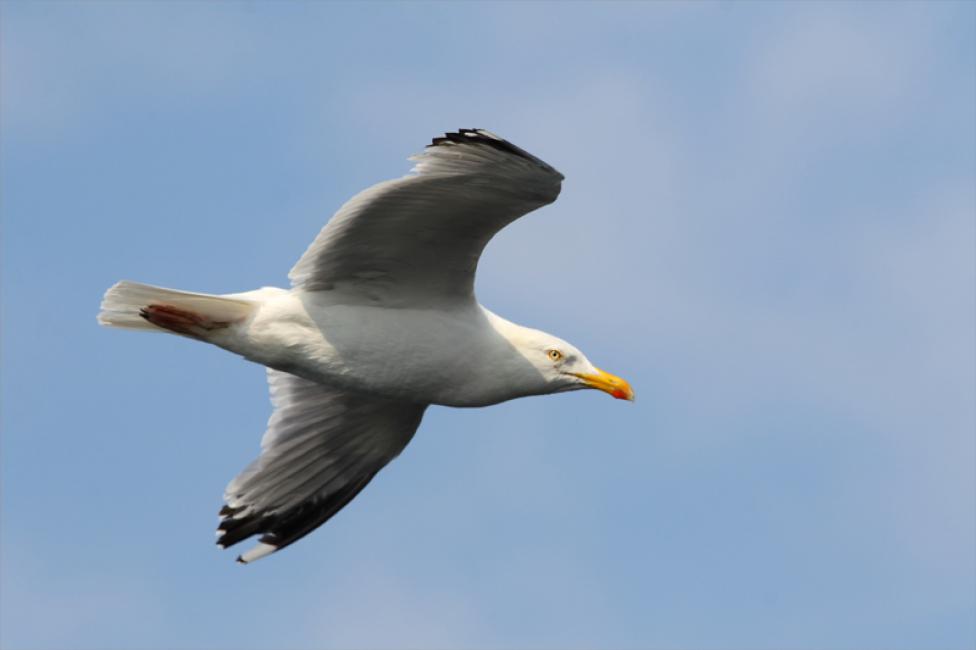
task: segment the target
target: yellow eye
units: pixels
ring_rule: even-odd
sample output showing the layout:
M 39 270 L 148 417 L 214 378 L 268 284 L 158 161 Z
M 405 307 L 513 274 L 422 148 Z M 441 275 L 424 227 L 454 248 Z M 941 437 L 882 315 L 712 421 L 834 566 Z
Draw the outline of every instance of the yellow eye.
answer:
M 559 361 L 562 357 L 562 353 L 558 350 L 554 349 L 550 349 L 547 353 L 548 357 L 551 361 L 555 362 Z

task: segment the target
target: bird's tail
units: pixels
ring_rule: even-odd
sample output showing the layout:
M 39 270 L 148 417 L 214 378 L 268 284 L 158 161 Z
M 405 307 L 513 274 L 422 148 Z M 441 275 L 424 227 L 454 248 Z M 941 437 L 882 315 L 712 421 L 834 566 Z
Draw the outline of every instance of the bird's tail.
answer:
M 247 318 L 255 307 L 255 303 L 247 300 L 208 294 L 181 291 L 126 281 L 119 281 L 104 294 L 97 320 L 103 326 L 144 330 L 168 331 L 196 337 L 198 331 L 224 327 Z

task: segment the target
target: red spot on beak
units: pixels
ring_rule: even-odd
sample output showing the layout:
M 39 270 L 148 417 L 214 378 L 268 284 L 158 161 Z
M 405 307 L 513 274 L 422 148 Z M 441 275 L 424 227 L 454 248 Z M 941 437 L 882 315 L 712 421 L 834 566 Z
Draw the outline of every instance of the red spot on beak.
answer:
M 581 373 L 576 376 L 583 380 L 588 387 L 604 391 L 617 399 L 634 401 L 634 393 L 628 382 L 619 377 L 610 374 L 597 368 L 594 373 L 590 374 Z

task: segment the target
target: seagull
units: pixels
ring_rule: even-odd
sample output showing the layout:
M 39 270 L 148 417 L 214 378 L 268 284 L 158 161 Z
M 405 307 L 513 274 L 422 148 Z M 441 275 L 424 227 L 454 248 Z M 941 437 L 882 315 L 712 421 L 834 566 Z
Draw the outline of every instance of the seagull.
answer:
M 218 295 L 186 292 L 127 281 L 118 282 L 105 293 L 97 320 L 104 326 L 171 333 L 215 345 L 266 367 L 273 411 L 261 442 L 261 455 L 226 486 L 217 534 L 221 549 L 259 535 L 256 545 L 236 558 L 243 565 L 285 548 L 321 526 L 354 498 L 412 439 L 428 406 L 481 407 L 515 398 L 591 388 L 631 402 L 635 396 L 627 381 L 596 368 L 575 346 L 550 334 L 510 322 L 479 304 L 473 288 L 477 263 L 488 241 L 508 223 L 557 199 L 564 176 L 545 162 L 485 129 L 461 129 L 433 139 L 423 152 L 410 158 L 416 163 L 409 175 L 377 184 L 352 197 L 331 219 L 289 273 L 292 289 L 268 287 L 241 293 Z

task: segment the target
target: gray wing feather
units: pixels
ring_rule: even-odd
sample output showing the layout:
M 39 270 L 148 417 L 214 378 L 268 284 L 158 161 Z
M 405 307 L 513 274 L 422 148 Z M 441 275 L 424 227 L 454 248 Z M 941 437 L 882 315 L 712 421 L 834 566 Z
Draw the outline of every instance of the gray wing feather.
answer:
M 311 291 L 336 291 L 345 294 L 349 300 L 391 306 L 427 306 L 473 298 L 474 275 L 480 254 L 493 235 L 517 218 L 558 198 L 563 176 L 550 166 L 488 131 L 465 129 L 441 137 L 415 158 L 414 174 L 373 186 L 352 198 L 334 215 L 289 274 L 294 286 Z
M 227 486 L 218 533 L 218 544 L 225 548 L 253 535 L 262 534 L 258 547 L 237 559 L 247 562 L 289 545 L 324 523 L 355 496 L 377 472 L 399 454 L 411 439 L 419 425 L 426 406 L 346 392 L 269 368 L 268 377 L 274 410 L 263 438 L 261 455 Z

